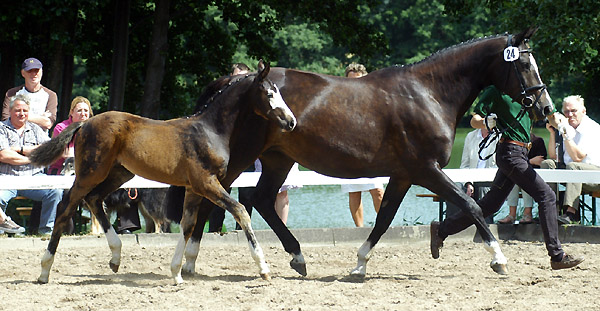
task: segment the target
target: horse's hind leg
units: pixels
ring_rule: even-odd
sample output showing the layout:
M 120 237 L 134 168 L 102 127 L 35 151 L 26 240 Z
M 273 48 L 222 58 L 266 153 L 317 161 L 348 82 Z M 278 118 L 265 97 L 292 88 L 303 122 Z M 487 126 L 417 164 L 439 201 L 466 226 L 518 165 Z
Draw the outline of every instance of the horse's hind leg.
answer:
M 66 192 L 58 206 L 58 210 L 62 211 L 56 219 L 53 231 L 47 249 L 42 258 L 41 263 L 41 273 L 37 280 L 38 283 L 48 283 L 50 270 L 53 263 L 55 254 L 62 234 L 66 229 L 72 216 L 73 216 L 77 208 L 83 197 L 89 190 L 80 187 L 76 182 L 70 190 Z M 62 207 L 65 207 L 63 211 Z
M 106 239 L 112 254 L 111 260 L 109 261 L 109 265 L 113 272 L 118 272 L 120 264 L 122 242 L 121 241 L 111 224 L 102 206 L 103 201 L 106 196 L 120 187 L 124 183 L 134 177 L 134 174 L 130 172 L 120 165 L 118 165 L 112 168 L 107 178 L 97 186 L 86 196 L 85 200 L 90 210 L 96 217 L 100 223 L 105 233 Z
M 507 274 L 507 260 L 502 252 L 499 244 L 485 221 L 482 210 L 472 198 L 468 196 L 446 175 L 439 169 L 429 170 L 429 174 L 422 174 L 429 178 L 421 181 L 420 184 L 439 195 L 446 200 L 458 206 L 461 210 L 476 227 L 481 236 L 484 243 L 484 247 L 493 257 L 490 266 L 497 274 Z M 468 224 L 465 228 L 471 224 Z M 506 188 L 511 189 L 512 187 Z
M 195 272 L 195 263 L 197 259 L 200 244 L 203 234 L 204 227 L 209 215 L 214 207 L 214 204 L 208 200 L 201 200 L 200 205 L 197 216 L 197 220 L 191 237 L 187 242 L 185 250 L 185 257 L 186 261 L 182 268 L 182 272 L 189 275 L 193 275 Z
M 399 181 L 392 177 L 385 191 L 381 206 L 376 219 L 375 225 L 368 238 L 359 249 L 357 256 L 358 256 L 357 266 L 349 274 L 364 277 L 366 274 L 366 269 L 367 263 L 372 254 L 372 250 L 389 227 L 403 199 L 411 185 L 408 181 Z

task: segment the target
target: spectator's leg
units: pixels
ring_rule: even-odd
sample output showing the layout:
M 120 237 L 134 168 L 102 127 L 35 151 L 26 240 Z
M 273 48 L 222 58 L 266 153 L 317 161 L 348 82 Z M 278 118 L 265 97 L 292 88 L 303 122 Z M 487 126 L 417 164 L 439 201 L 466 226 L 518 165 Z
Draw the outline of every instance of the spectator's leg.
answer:
M 384 193 L 384 189 L 380 188 L 376 188 L 369 190 L 369 191 L 372 197 L 374 209 L 375 209 L 376 213 L 378 213 L 381 205 Z
M 358 227 L 363 227 L 364 223 L 363 216 L 363 207 L 361 199 L 361 192 L 350 192 L 349 195 L 349 204 L 352 217 L 357 228 Z
M 137 204 L 130 204 L 130 207 L 117 212 L 117 232 L 120 234 L 131 233 L 137 230 L 141 229 L 141 224 Z
M 280 218 L 285 225 L 287 222 L 288 215 L 289 211 L 289 202 L 288 191 L 286 190 L 277 194 L 275 202 L 275 209 L 277 214 Z
M 41 201 L 42 205 L 39 225 L 38 230 L 38 234 L 47 234 L 51 233 L 53 229 L 57 211 L 57 206 L 62 198 L 63 189 L 46 189 L 42 190 L 20 190 L 19 193 L 21 193 L 25 196 L 35 201 Z

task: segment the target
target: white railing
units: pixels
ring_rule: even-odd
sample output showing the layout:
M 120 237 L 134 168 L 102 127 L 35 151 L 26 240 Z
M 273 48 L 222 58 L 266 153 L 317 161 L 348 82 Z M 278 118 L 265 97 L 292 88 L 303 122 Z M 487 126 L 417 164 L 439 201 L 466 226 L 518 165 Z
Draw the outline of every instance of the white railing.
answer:
M 49 189 L 54 188 L 63 189 L 67 189 L 71 187 L 74 180 L 74 176 L 58 176 L 54 175 L 50 176 L 43 175 L 41 176 L 0 176 L 0 189 Z M 284 184 L 307 185 L 328 185 L 351 184 L 373 183 L 373 180 L 369 178 L 347 179 L 338 178 L 327 176 L 311 171 L 300 171 L 289 175 Z M 600 171 L 576 170 L 559 170 L 537 169 L 538 174 L 547 182 L 570 182 L 593 183 L 600 183 Z M 477 182 L 481 182 L 492 181 L 496 173 L 496 169 L 445 169 L 443 170 L 454 182 L 464 182 L 468 181 Z M 168 187 L 169 185 L 136 176 L 133 179 L 122 185 L 122 188 L 161 188 Z M 261 172 L 244 172 L 233 182 L 232 187 L 251 187 L 256 185 L 260 176 Z M 378 177 L 375 182 L 388 183 L 389 177 Z

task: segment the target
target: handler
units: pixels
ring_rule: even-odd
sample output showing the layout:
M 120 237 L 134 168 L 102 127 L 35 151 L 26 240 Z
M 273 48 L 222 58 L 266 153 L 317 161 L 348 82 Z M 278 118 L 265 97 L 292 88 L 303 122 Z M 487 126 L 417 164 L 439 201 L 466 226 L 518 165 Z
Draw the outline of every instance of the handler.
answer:
M 548 253 L 551 259 L 551 266 L 554 270 L 570 268 L 576 266 L 582 262 L 584 258 L 566 254 L 562 249 L 558 236 L 558 229 L 556 203 L 556 197 L 553 191 L 535 171 L 529 162 L 527 156 L 530 146 L 530 131 L 532 127 L 532 121 L 527 113 L 518 116 L 522 106 L 507 95 L 502 93 L 493 86 L 485 88 L 476 107 L 471 123 L 474 128 L 486 128 L 493 129 L 497 125 L 502 133 L 496 152 L 496 161 L 498 170 L 489 192 L 477 202 L 486 217 L 498 211 L 515 184 L 532 196 L 539 206 L 540 223 Z M 439 249 L 443 246 L 443 242 L 446 237 L 464 230 L 473 224 L 473 220 L 461 212 L 449 216 L 441 223 L 435 221 L 430 224 L 431 237 L 430 246 L 433 259 L 439 258 Z M 557 123 L 566 122 L 565 117 L 556 112 L 548 117 L 549 122 L 558 128 Z

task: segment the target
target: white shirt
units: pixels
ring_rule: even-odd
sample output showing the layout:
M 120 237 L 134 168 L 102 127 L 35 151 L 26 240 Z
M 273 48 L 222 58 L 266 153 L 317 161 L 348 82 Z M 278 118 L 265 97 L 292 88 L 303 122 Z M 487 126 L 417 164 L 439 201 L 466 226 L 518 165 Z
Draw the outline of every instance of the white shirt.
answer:
M 600 135 L 600 125 L 586 115 L 584 115 L 580 124 L 575 130 L 576 134 L 573 141 L 582 152 L 586 154 L 586 157 L 581 161 L 584 163 L 593 164 L 600 167 L 600 145 L 598 142 L 598 135 Z M 570 157 L 563 143 L 564 157 L 565 163 L 573 162 L 572 158 Z
M 479 144 L 483 139 L 481 129 L 477 129 L 468 133 L 465 139 L 461 161 L 460 168 L 493 168 L 497 167 L 495 160 L 495 156 L 490 157 L 484 161 L 479 159 Z M 495 151 L 498 140 L 497 140 L 482 151 L 482 157 L 486 158 L 485 157 Z

